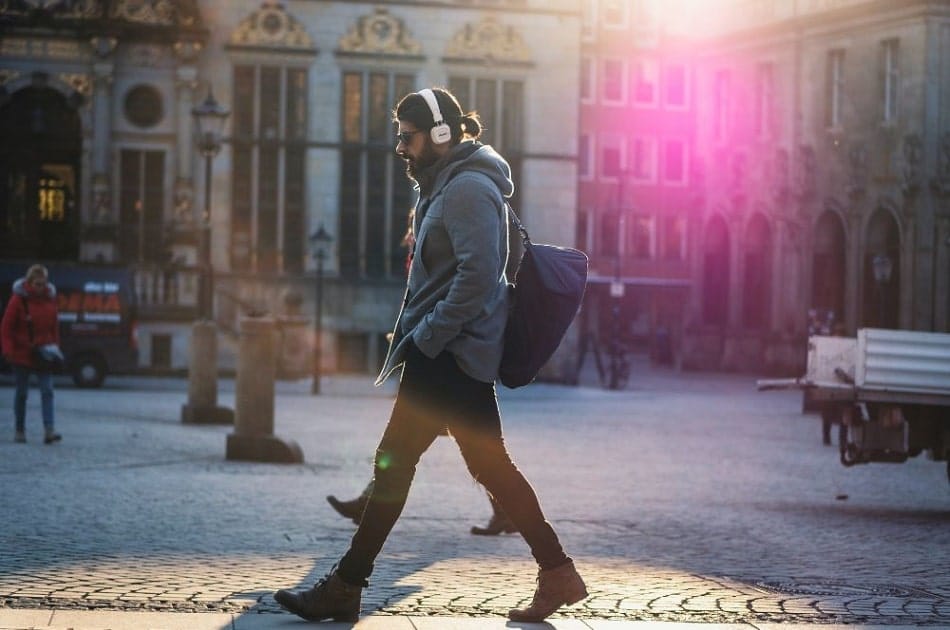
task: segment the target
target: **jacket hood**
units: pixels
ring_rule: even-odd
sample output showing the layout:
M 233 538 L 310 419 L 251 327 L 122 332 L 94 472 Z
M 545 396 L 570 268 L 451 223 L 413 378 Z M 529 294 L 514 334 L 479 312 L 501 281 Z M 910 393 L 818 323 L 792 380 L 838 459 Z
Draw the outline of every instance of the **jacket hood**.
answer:
M 506 198 L 511 197 L 514 191 L 514 184 L 511 178 L 511 169 L 506 160 L 489 145 L 485 145 L 478 142 L 466 141 L 452 148 L 446 156 L 446 163 L 436 177 L 431 191 L 428 196 L 433 198 L 449 182 L 454 175 L 464 171 L 472 171 L 481 173 L 489 177 L 498 187 L 502 195 Z
M 25 278 L 21 278 L 14 281 L 12 289 L 13 293 L 23 298 L 28 297 L 32 294 L 27 289 Z M 51 282 L 47 282 L 46 289 L 46 293 L 45 297 L 51 298 L 55 298 L 56 294 L 56 288 Z

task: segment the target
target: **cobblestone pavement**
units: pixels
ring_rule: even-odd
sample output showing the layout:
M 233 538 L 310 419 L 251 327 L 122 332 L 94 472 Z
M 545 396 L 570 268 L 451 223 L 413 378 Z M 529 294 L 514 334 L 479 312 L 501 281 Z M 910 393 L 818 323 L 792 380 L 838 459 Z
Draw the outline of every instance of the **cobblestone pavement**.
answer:
M 836 449 L 821 445 L 819 420 L 800 414 L 800 393 L 755 391 L 753 377 L 671 372 L 639 365 L 626 392 L 538 385 L 515 391 L 499 390 L 509 449 L 538 492 L 546 512 L 587 581 L 592 597 L 562 614 L 576 618 L 729 623 L 801 623 L 950 624 L 950 499 L 944 463 L 918 458 L 902 465 L 877 464 L 846 469 L 837 462 Z M 307 461 L 299 467 L 224 461 L 225 427 L 184 426 L 178 421 L 188 382 L 178 379 L 115 378 L 101 391 L 71 389 L 65 381 L 57 391 L 57 422 L 65 441 L 52 447 L 41 444 L 37 391 L 30 392 L 29 444 L 12 443 L 12 421 L 0 428 L 0 607 L 255 613 L 278 613 L 270 593 L 276 588 L 308 584 L 328 571 L 344 550 L 354 527 L 328 508 L 324 495 L 355 496 L 371 474 L 371 456 L 392 403 L 393 388 L 373 389 L 368 378 L 327 378 L 322 396 L 309 396 L 307 382 L 278 383 L 276 433 L 300 443 Z M 536 569 L 520 536 L 471 537 L 468 527 L 488 519 L 489 503 L 469 477 L 453 443 L 443 437 L 422 460 L 406 509 L 377 563 L 362 609 L 390 615 L 496 616 L 531 598 Z M 0 382 L 0 412 L 9 417 L 13 392 L 8 382 Z M 220 403 L 233 406 L 233 382 L 221 381 Z

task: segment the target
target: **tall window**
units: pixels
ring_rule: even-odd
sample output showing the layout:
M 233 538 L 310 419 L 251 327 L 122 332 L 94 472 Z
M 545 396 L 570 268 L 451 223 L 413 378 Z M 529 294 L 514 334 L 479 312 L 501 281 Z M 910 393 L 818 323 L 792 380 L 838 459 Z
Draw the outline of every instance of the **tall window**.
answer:
M 638 105 L 655 105 L 657 101 L 658 66 L 656 60 L 644 59 L 636 61 L 634 75 L 634 103 Z
M 601 93 L 603 103 L 616 105 L 623 104 L 625 100 L 626 90 L 626 64 L 625 60 L 619 59 L 602 59 L 602 68 Z
M 840 49 L 828 51 L 827 61 L 826 78 L 826 123 L 829 128 L 836 128 L 841 126 L 842 117 L 844 86 L 844 51 Z
M 713 120 L 714 128 L 714 135 L 717 141 L 722 142 L 728 140 L 729 129 L 731 86 L 731 79 L 729 71 L 725 70 L 721 70 L 716 73 L 714 81 L 714 116 Z
M 163 223 L 163 211 L 165 200 L 165 151 L 128 150 L 120 150 L 119 215 L 119 255 L 123 262 L 164 262 Z
M 686 216 L 674 214 L 670 214 L 663 217 L 662 256 L 665 260 L 674 261 L 678 261 L 685 260 L 686 256 L 687 236 L 687 225 Z
M 653 258 L 653 248 L 655 228 L 655 221 L 653 217 L 640 215 L 630 217 L 627 222 L 628 237 L 628 252 L 631 257 L 637 259 L 649 259 Z
M 640 182 L 655 182 L 656 178 L 657 148 L 656 139 L 648 137 L 635 137 L 632 141 L 631 159 L 632 163 L 631 175 L 634 180 Z
M 774 98 L 774 72 L 772 63 L 760 63 L 756 69 L 755 121 L 755 132 L 761 139 L 770 136 L 772 121 L 772 110 Z
M 405 176 L 405 164 L 393 153 L 394 127 L 391 121 L 391 111 L 397 100 L 414 89 L 413 75 L 386 72 L 348 71 L 343 73 L 342 112 L 343 143 L 341 155 L 340 234 L 339 260 L 341 273 L 353 277 L 376 278 L 401 278 L 405 272 L 406 249 L 403 240 L 413 199 L 411 184 Z
M 233 123 L 232 208 L 230 257 L 232 269 L 240 271 L 275 272 L 301 272 L 305 256 L 304 191 L 307 122 L 307 74 L 305 69 L 266 65 L 238 65 L 234 67 Z
M 883 122 L 890 123 L 895 121 L 898 113 L 899 75 L 899 39 L 889 39 L 882 42 L 882 74 Z
M 525 93 L 523 81 L 512 79 L 499 79 L 473 78 L 461 76 L 449 76 L 449 89 L 457 96 L 464 110 L 477 110 L 486 128 L 482 135 L 482 141 L 493 146 L 510 164 L 515 185 L 515 192 L 511 200 L 512 206 L 518 209 L 524 147 L 523 131 L 524 127 Z
M 601 135 L 599 150 L 600 157 L 599 161 L 600 175 L 602 179 L 612 180 L 620 177 L 625 166 L 625 158 L 623 150 L 623 136 L 608 134 Z

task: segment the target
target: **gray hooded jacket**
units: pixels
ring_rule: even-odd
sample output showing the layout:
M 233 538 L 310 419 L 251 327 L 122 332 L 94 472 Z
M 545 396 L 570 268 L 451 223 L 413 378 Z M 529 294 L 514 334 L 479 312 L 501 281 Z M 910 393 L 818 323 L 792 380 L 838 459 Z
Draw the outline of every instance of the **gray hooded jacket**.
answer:
M 404 360 L 410 339 L 426 356 L 433 358 L 443 351 L 452 352 L 459 367 L 472 378 L 484 382 L 493 382 L 497 377 L 503 350 L 503 336 L 508 314 L 508 284 L 505 271 L 508 255 L 508 224 L 505 198 L 510 197 L 514 190 L 509 164 L 489 146 L 464 142 L 451 149 L 427 194 L 419 197 L 413 229 L 415 243 L 404 302 L 396 323 L 385 363 L 376 383 L 381 384 Z

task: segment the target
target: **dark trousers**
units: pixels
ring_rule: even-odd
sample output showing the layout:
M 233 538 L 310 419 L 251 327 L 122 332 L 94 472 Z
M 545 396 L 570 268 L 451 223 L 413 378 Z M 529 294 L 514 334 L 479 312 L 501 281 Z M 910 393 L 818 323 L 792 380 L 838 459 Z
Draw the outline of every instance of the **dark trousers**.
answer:
M 458 367 L 452 354 L 445 352 L 431 360 L 413 346 L 407 356 L 392 414 L 376 453 L 373 490 L 349 549 L 338 564 L 339 577 L 352 584 L 365 584 L 373 569 L 373 563 L 402 510 L 420 457 L 446 428 L 456 441 L 470 472 L 501 505 L 528 544 L 534 557 L 542 569 L 556 568 L 568 560 L 552 527 L 545 519 L 534 490 L 511 460 L 504 443 L 494 384 L 475 381 Z

